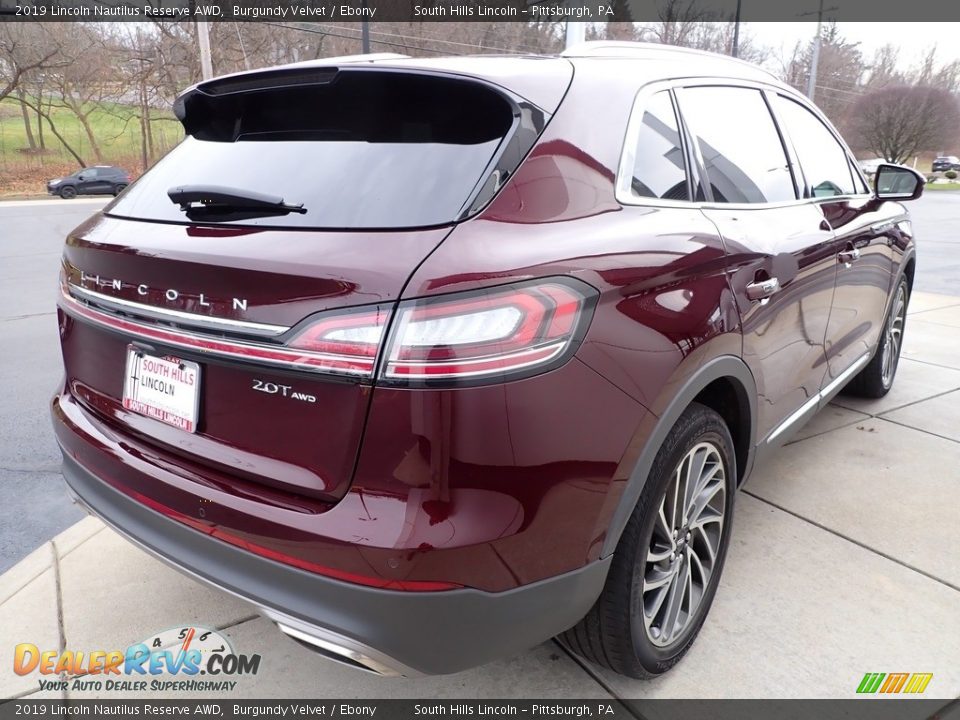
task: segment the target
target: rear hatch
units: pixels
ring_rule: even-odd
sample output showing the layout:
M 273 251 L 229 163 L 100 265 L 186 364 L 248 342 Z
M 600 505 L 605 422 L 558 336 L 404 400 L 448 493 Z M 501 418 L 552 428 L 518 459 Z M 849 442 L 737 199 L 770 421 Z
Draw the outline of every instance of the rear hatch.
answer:
M 70 235 L 65 249 L 60 326 L 70 392 L 108 426 L 166 452 L 182 471 L 283 498 L 286 492 L 319 504 L 336 501 L 348 489 L 362 438 L 378 348 L 392 310 L 412 272 L 457 224 L 483 207 L 522 160 L 547 121 L 548 113 L 504 89 L 482 81 L 429 70 L 362 67 L 300 67 L 221 78 L 195 87 L 179 98 L 175 109 L 189 137 L 109 206 Z M 569 81 L 569 67 L 551 68 L 557 104 Z

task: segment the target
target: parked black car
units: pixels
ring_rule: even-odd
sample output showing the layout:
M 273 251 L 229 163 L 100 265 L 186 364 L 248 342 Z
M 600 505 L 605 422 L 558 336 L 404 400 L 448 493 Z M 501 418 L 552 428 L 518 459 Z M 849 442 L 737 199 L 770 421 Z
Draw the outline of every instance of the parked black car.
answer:
M 65 199 L 69 199 L 81 194 L 104 194 L 117 195 L 129 185 L 132 180 L 129 172 L 120 168 L 106 165 L 84 168 L 68 176 L 47 181 L 47 189 L 49 194 L 59 196 Z
M 960 159 L 956 156 L 940 156 L 935 158 L 932 164 L 932 171 L 937 172 L 952 170 L 960 170 Z

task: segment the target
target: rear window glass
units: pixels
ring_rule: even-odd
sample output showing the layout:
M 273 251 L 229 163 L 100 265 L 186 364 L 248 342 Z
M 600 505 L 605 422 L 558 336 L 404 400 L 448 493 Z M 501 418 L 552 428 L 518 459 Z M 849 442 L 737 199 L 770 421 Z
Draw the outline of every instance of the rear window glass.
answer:
M 512 169 L 495 168 L 493 163 L 514 126 L 514 106 L 502 94 L 474 81 L 395 72 L 331 71 L 331 78 L 305 85 L 231 90 L 188 96 L 182 118 L 190 135 L 106 210 L 111 215 L 169 222 L 190 222 L 166 193 L 171 188 L 189 185 L 212 185 L 282 197 L 287 204 L 303 204 L 306 213 L 222 216 L 217 221 L 230 224 L 341 229 L 422 227 L 450 223 L 477 206 L 476 195 L 482 190 L 489 192 L 492 173 L 500 185 Z

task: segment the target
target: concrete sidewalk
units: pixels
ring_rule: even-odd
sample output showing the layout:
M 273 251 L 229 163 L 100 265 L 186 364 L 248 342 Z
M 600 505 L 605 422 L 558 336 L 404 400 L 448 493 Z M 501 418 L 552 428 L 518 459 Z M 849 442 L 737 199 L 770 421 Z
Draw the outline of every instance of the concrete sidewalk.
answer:
M 805 426 L 798 439 L 780 451 L 772 462 L 758 469 L 738 499 L 733 539 L 719 592 L 702 634 L 684 661 L 665 677 L 645 684 L 585 664 L 551 641 L 522 655 L 454 676 L 416 680 L 382 679 L 326 661 L 284 637 L 242 602 L 194 583 L 129 544 L 91 517 L 43 545 L 0 578 L 0 696 L 61 697 L 39 689 L 37 672 L 20 678 L 11 671 L 14 645 L 28 641 L 42 649 L 120 650 L 161 630 L 194 624 L 223 630 L 239 652 L 263 655 L 260 674 L 241 679 L 231 697 L 341 698 L 432 697 L 568 697 L 725 698 L 852 697 L 865 672 L 933 672 L 925 696 L 949 699 L 960 697 L 960 554 L 957 550 L 960 500 L 960 297 L 917 293 L 912 300 L 903 356 L 894 390 L 881 401 L 868 402 L 842 396 Z M 69 697 L 132 697 L 127 693 L 69 691 Z

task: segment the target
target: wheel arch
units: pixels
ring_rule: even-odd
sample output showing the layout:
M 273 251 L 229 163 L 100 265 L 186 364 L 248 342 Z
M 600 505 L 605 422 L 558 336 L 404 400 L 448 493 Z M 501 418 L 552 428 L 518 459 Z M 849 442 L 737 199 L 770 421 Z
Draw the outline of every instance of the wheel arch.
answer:
M 601 552 L 601 558 L 613 553 L 637 503 L 659 449 L 676 422 L 691 403 L 699 402 L 717 411 L 726 422 L 734 439 L 736 472 L 739 486 L 748 476 L 754 462 L 756 403 L 757 393 L 755 380 L 746 363 L 739 357 L 732 355 L 721 355 L 705 363 L 686 380 L 659 416 L 642 449 L 612 516 Z
M 908 288 L 911 294 L 914 282 L 916 263 L 916 257 L 915 253 L 911 253 L 907 260 L 903 264 L 902 274 L 907 278 Z

